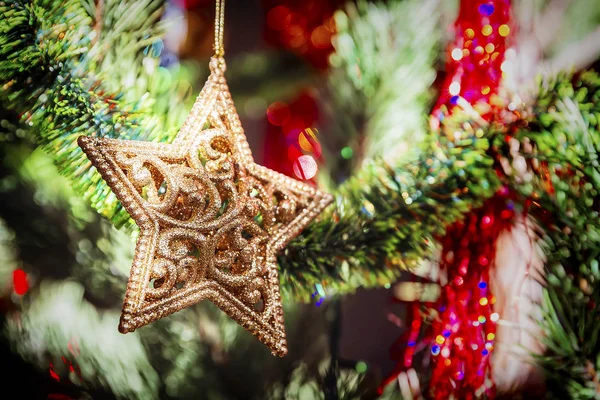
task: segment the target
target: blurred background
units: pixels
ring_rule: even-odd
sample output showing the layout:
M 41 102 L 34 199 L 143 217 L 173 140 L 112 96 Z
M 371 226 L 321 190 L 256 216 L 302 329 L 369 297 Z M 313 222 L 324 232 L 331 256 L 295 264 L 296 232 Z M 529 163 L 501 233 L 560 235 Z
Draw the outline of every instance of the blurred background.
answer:
M 116 328 L 133 253 L 133 243 L 128 234 L 113 227 L 77 195 L 46 154 L 38 149 L 21 116 L 9 110 L 0 110 L 0 332 L 0 367 L 2 382 L 20 399 L 89 399 L 138 398 L 185 399 L 344 398 L 343 387 L 353 388 L 360 398 L 377 398 L 377 387 L 396 365 L 389 350 L 405 329 L 406 302 L 413 294 L 392 284 L 339 297 L 325 286 L 315 286 L 314 295 L 301 303 L 284 305 L 290 354 L 282 360 L 271 356 L 268 349 L 206 301 L 127 335 L 120 335 Z M 446 77 L 447 46 L 453 37 L 453 24 L 458 14 L 459 1 L 442 1 L 228 0 L 226 5 L 225 44 L 228 82 L 256 162 L 301 180 L 319 184 L 327 190 L 334 188 L 376 155 L 393 162 L 410 160 L 428 125 L 428 117 Z M 213 52 L 214 2 L 207 0 L 167 1 L 164 10 L 159 3 L 145 0 L 133 19 L 160 19 L 164 35 L 143 51 L 142 65 L 151 72 L 136 78 L 127 75 L 127 58 L 106 51 L 115 65 L 115 76 L 103 83 L 124 95 L 124 100 L 138 101 L 148 90 L 157 101 L 147 106 L 165 115 L 170 133 L 176 133 L 208 75 L 208 61 Z M 537 73 L 563 67 L 561 60 L 566 59 L 597 69 L 598 41 L 588 39 L 600 24 L 600 8 L 595 1 L 540 1 L 512 5 L 522 28 L 508 39 L 526 49 L 520 76 L 510 83 L 518 87 Z M 564 51 L 575 42 L 582 46 L 578 57 Z M 536 21 L 535 30 L 528 33 L 526 22 Z M 399 281 L 413 279 L 407 272 Z M 581 61 L 582 54 L 596 54 Z

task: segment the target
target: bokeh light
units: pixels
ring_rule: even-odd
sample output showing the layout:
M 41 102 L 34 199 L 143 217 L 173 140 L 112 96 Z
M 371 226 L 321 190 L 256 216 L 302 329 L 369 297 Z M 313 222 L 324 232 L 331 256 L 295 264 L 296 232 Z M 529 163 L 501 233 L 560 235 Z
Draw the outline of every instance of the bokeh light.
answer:
M 309 155 L 302 155 L 296 159 L 293 165 L 293 171 L 296 177 L 303 180 L 308 180 L 313 178 L 316 174 L 318 169 L 317 164 L 313 157 Z
M 341 154 L 342 158 L 347 159 L 348 159 L 352 158 L 353 154 L 353 151 L 351 147 L 347 146 L 341 149 Z
M 22 296 L 22 295 L 26 294 L 29 289 L 29 285 L 27 275 L 22 269 L 17 269 L 13 271 L 13 284 L 14 292 L 18 295 Z
M 298 136 L 298 143 L 301 149 L 307 152 L 312 152 L 316 158 L 320 157 L 321 153 L 321 146 L 316 135 L 317 131 L 310 128 L 306 128 L 306 129 L 300 132 Z
M 463 52 L 461 49 L 457 48 L 456 48 L 452 50 L 451 55 L 454 60 L 459 61 L 463 58 Z
M 499 35 L 503 37 L 505 37 L 509 35 L 510 31 L 510 29 L 508 25 L 504 24 L 498 28 Z
M 267 25 L 272 29 L 277 31 L 281 31 L 290 25 L 291 15 L 289 8 L 280 5 L 271 9 L 267 14 L 266 21 L 267 19 Z
M 311 35 L 311 42 L 315 48 L 324 49 L 328 48 L 331 44 L 331 33 L 325 26 L 321 25 L 314 29 Z
M 460 83 L 456 82 L 453 82 L 449 87 L 449 93 L 454 96 L 458 95 L 460 93 L 460 89 L 461 89 Z
M 288 122 L 290 115 L 290 110 L 287 104 L 283 102 L 277 101 L 270 105 L 267 109 L 267 117 L 270 123 L 277 126 L 281 126 Z

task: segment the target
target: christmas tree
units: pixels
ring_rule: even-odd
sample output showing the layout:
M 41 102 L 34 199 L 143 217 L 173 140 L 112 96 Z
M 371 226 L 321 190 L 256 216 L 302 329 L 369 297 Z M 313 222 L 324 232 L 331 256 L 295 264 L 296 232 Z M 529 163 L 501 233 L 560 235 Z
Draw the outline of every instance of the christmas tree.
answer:
M 228 2 L 224 20 L 219 18 L 225 2 L 215 1 L 7 0 L 0 3 L 0 303 L 3 374 L 19 398 L 369 399 L 534 397 L 600 399 L 599 290 L 600 219 L 598 214 L 600 175 L 597 152 L 600 146 L 600 6 L 593 0 L 526 2 L 488 0 L 296 1 Z M 131 140 L 156 149 L 176 143 L 182 131 L 215 135 L 198 170 L 210 172 L 216 158 L 238 170 L 234 185 L 245 188 L 246 171 L 265 171 L 236 159 L 232 136 L 244 136 L 231 112 L 234 102 L 256 163 L 289 176 L 270 185 L 268 177 L 244 192 L 231 190 L 213 217 L 218 219 L 237 207 L 269 235 L 294 223 L 321 193 L 333 193 L 334 202 L 319 215 L 315 209 L 272 257 L 279 283 L 276 300 L 281 292 L 288 354 L 280 359 L 248 332 L 245 317 L 225 315 L 219 298 L 197 302 L 127 334 L 118 332 L 120 314 L 135 279 L 139 218 L 98 163 L 91 164 L 85 140 Z M 238 241 L 215 243 L 215 255 L 227 246 L 228 256 L 213 262 L 223 276 L 243 276 L 270 256 L 240 228 Z M 187 119 L 204 82 L 220 85 L 227 80 L 233 98 L 222 97 L 228 118 L 209 117 L 197 128 Z M 196 188 L 175 199 L 168 217 L 189 219 L 188 199 L 203 217 L 204 194 Z M 181 288 L 166 265 L 149 272 L 153 291 L 176 294 Z M 133 182 L 159 182 L 153 193 L 139 189 L 144 200 L 167 197 L 158 168 L 138 176 L 132 166 Z M 256 303 L 253 293 L 229 289 L 247 303 Z M 262 291 L 264 302 L 257 315 L 273 306 Z M 217 185 L 213 196 L 223 198 L 226 186 Z M 189 253 L 186 262 L 209 257 Z M 186 163 L 170 156 L 176 170 Z

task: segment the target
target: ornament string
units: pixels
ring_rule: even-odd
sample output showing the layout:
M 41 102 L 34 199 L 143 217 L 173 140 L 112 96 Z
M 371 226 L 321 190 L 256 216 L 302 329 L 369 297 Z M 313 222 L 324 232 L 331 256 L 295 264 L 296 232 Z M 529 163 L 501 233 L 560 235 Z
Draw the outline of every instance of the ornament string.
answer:
M 223 57 L 225 53 L 224 50 L 223 38 L 224 36 L 224 20 L 225 0 L 216 0 L 215 15 L 215 24 L 214 47 L 215 57 Z

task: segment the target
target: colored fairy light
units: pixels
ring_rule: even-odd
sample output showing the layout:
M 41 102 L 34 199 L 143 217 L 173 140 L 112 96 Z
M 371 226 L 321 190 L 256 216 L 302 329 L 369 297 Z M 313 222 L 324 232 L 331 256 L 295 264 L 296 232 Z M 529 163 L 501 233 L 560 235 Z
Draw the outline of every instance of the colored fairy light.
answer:
M 479 304 L 483 306 L 486 306 L 488 303 L 488 299 L 484 297 L 479 300 Z
M 457 48 L 456 48 L 452 50 L 451 55 L 454 60 L 459 61 L 463 58 L 463 52 L 461 49 Z
M 459 82 L 454 82 L 450 84 L 449 89 L 449 93 L 454 96 L 458 95 L 460 92 L 461 87 Z
M 361 209 L 362 212 L 372 218 L 375 212 L 375 208 L 373 204 L 367 200 L 366 199 L 363 203 L 363 207 Z
M 478 318 L 478 322 L 482 324 L 486 322 L 486 318 L 482 315 L 481 314 Z
M 436 356 L 440 354 L 441 348 L 440 350 L 440 346 L 436 345 L 433 345 L 431 349 L 431 351 L 432 355 Z
M 476 55 L 477 54 L 483 54 L 484 50 L 485 49 L 481 46 L 477 46 L 474 51 Z
M 490 342 L 489 342 L 485 344 L 485 348 L 489 351 L 492 351 L 493 349 L 493 344 Z
M 53 364 L 51 362 L 49 365 L 49 371 L 50 375 L 54 380 L 59 381 L 60 381 L 60 377 L 54 370 Z
M 487 43 L 485 47 L 485 51 L 488 53 L 493 53 L 495 49 L 495 48 L 494 44 L 490 43 Z
M 479 257 L 478 262 L 479 264 L 483 266 L 487 266 L 489 262 L 488 258 L 482 255 L 482 256 Z
M 472 324 L 474 327 L 477 327 L 481 324 L 477 321 L 473 321 Z
M 455 376 L 457 380 L 460 380 L 464 379 L 464 373 L 463 371 L 460 371 L 456 372 Z
M 495 8 L 493 4 L 485 3 L 486 4 L 481 4 L 478 8 L 478 12 L 483 16 L 489 17 L 490 16 L 493 14 Z
M 298 142 L 301 148 L 305 151 L 310 152 L 314 152 L 317 142 L 317 138 L 315 132 L 311 128 L 307 128 L 300 132 L 298 136 Z
M 461 263 L 459 266 L 458 271 L 460 275 L 464 276 L 466 275 L 468 271 L 468 267 L 469 259 L 467 258 L 465 258 Z
M 458 337 L 454 339 L 454 343 L 455 345 L 461 347 L 463 343 L 463 339 L 460 337 Z
M 347 146 L 343 148 L 342 148 L 340 153 L 341 153 L 342 158 L 347 159 L 348 159 L 352 158 L 353 154 L 353 151 L 351 147 Z
M 452 362 L 449 358 L 447 358 L 444 360 L 444 364 L 447 366 L 450 366 Z
M 443 333 L 443 335 L 446 339 L 447 338 L 451 335 L 451 331 L 447 330 L 446 329 Z
M 367 365 L 365 362 L 361 361 L 357 363 L 355 369 L 356 367 L 356 371 L 360 373 L 363 373 L 367 371 Z
M 22 295 L 26 294 L 29 289 L 29 285 L 27 275 L 22 269 L 17 269 L 13 271 L 13 284 L 14 292 L 18 295 L 22 296 Z
M 486 349 L 482 350 L 482 355 L 487 356 L 489 353 L 490 352 Z
M 408 341 L 407 346 L 412 347 L 414 347 L 416 344 L 416 342 L 414 341 Z
M 487 283 L 482 281 L 483 282 L 479 282 L 478 287 L 481 289 L 486 289 L 487 287 Z
M 450 349 L 446 347 L 445 348 L 441 350 L 441 356 L 445 358 L 448 358 L 450 355 Z
M 488 85 L 486 85 L 482 87 L 481 92 L 484 95 L 486 95 L 490 93 L 491 89 Z
M 499 319 L 499 314 L 497 313 L 492 313 L 490 317 L 490 320 L 493 322 L 497 322 Z
M 436 343 L 438 343 L 440 345 L 444 343 L 445 342 L 445 338 L 442 335 L 438 335 L 436 338 Z
M 488 333 L 487 336 L 487 340 L 490 341 L 494 340 L 495 338 L 495 334 L 493 333 Z
M 498 28 L 498 32 L 500 36 L 505 37 L 509 35 L 510 31 L 510 29 L 508 25 L 504 24 Z
M 293 171 L 296 176 L 301 179 L 305 180 L 312 179 L 316 174 L 318 169 L 317 164 L 313 157 L 308 155 L 302 155 L 296 159 L 293 165 Z
M 479 346 L 476 344 L 472 344 L 471 346 L 472 350 L 476 351 L 477 349 L 478 351 Z
M 493 29 L 491 25 L 487 24 L 482 27 L 481 33 L 485 36 L 489 36 L 493 31 Z
M 326 297 L 325 291 L 322 285 L 323 284 L 317 283 L 315 286 L 318 293 L 321 297 Z
M 472 39 L 474 36 L 474 30 L 470 28 L 469 28 L 465 30 L 465 37 L 469 38 L 467 39 Z

